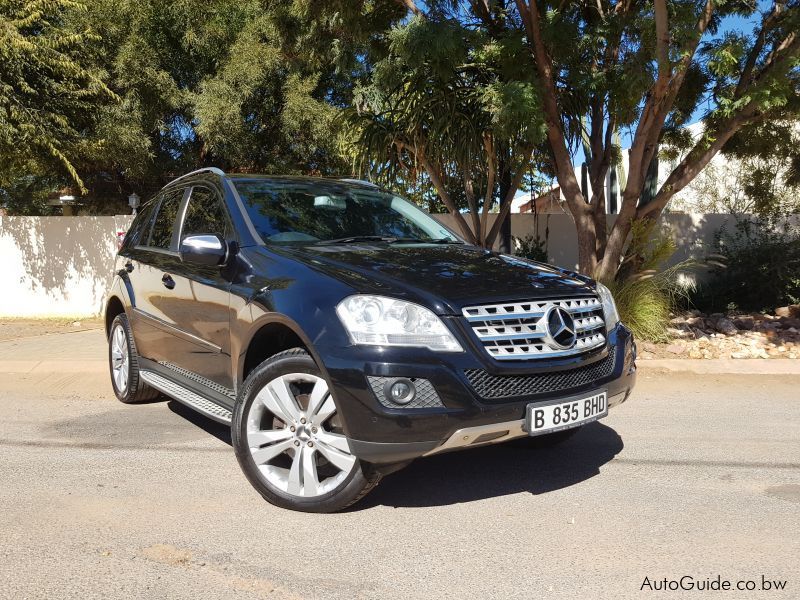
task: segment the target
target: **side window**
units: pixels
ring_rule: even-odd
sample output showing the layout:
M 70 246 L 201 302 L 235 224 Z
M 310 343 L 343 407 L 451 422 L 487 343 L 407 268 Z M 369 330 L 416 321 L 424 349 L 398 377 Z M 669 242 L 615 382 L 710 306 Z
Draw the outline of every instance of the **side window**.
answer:
M 133 247 L 145 244 L 150 232 L 151 219 L 154 208 L 157 204 L 160 198 L 156 197 L 143 205 L 138 211 L 125 238 L 125 247 Z
M 177 189 L 166 192 L 159 206 L 147 246 L 168 250 L 171 249 L 173 232 L 176 219 L 184 192 L 184 189 Z
M 185 216 L 182 232 L 182 237 L 197 234 L 217 234 L 225 238 L 229 228 L 225 211 L 216 193 L 209 188 L 201 187 L 193 187 Z

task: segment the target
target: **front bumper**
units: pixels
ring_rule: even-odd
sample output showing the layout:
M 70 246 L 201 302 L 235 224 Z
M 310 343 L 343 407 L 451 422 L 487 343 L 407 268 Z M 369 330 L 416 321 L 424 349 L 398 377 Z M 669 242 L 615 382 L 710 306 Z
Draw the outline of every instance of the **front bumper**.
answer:
M 608 342 L 605 347 L 581 356 L 558 360 L 520 361 L 514 364 L 500 363 L 477 349 L 468 348 L 462 353 L 439 353 L 417 348 L 390 348 L 363 346 L 340 348 L 317 346 L 317 350 L 333 386 L 333 391 L 353 453 L 365 461 L 375 463 L 395 463 L 442 451 L 504 441 L 527 434 L 522 430 L 527 404 L 546 402 L 603 389 L 607 390 L 610 408 L 626 400 L 636 382 L 635 345 L 630 330 L 619 324 L 608 336 Z M 425 408 L 391 408 L 381 403 L 369 383 L 369 376 L 419 378 L 429 380 L 441 400 L 438 406 Z

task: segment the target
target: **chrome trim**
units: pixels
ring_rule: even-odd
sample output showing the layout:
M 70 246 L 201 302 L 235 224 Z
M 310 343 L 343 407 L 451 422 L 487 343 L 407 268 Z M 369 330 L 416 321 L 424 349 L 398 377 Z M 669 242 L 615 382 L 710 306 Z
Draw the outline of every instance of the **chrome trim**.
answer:
M 600 347 L 606 343 L 602 303 L 596 295 L 587 297 L 563 298 L 521 301 L 464 307 L 461 312 L 487 354 L 499 361 L 571 356 Z M 555 343 L 548 330 L 548 317 L 554 309 L 562 309 L 573 316 L 576 339 L 567 349 Z
M 205 167 L 190 172 L 175 178 L 166 184 L 164 188 L 170 186 L 176 182 L 180 181 L 186 178 L 202 173 L 211 173 L 221 177 L 226 177 L 226 173 L 222 170 L 216 167 Z
M 428 456 L 453 450 L 499 443 L 528 435 L 524 430 L 525 419 L 459 429 L 455 432 L 441 445 L 427 452 L 424 456 Z M 502 434 L 495 438 L 484 441 L 478 441 L 483 435 Z

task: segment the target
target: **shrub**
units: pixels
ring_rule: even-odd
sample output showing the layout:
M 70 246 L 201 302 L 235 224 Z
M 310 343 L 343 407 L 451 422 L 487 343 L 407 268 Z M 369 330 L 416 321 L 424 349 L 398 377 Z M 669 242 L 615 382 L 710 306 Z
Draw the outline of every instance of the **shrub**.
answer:
M 548 263 L 547 240 L 537 236 L 530 235 L 523 238 L 514 238 L 515 249 L 514 254 L 518 256 L 539 262 Z
M 695 303 L 706 310 L 737 310 L 770 311 L 779 306 L 800 303 L 800 228 L 768 219 L 738 219 L 732 232 L 721 228 L 715 235 L 715 250 L 720 260 L 715 262 L 708 279 L 699 289 Z
M 690 260 L 665 269 L 659 269 L 674 254 L 676 247 L 673 237 L 666 231 L 655 231 L 655 222 L 635 222 L 632 232 L 632 239 L 617 280 L 606 283 L 614 295 L 621 321 L 632 330 L 637 338 L 648 341 L 661 342 L 669 340 L 668 330 L 671 312 L 680 305 L 688 303 L 690 293 L 694 291 L 692 280 L 682 277 L 684 271 L 694 266 Z

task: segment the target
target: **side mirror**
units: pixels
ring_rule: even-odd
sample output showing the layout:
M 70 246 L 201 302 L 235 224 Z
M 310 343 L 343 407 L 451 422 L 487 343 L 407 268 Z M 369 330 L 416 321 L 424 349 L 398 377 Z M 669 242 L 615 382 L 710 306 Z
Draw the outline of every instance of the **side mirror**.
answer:
M 181 260 L 188 263 L 205 266 L 221 266 L 226 262 L 228 251 L 227 244 L 221 236 L 213 234 L 188 235 L 181 241 L 179 252 Z

